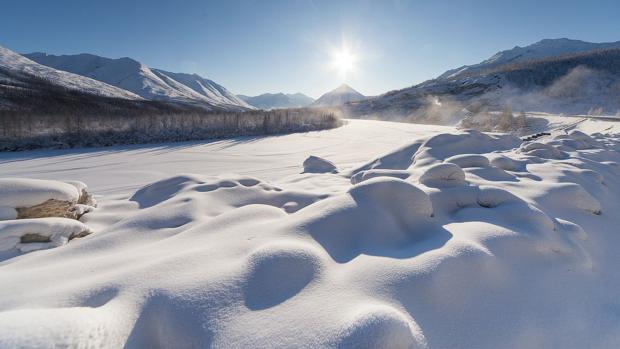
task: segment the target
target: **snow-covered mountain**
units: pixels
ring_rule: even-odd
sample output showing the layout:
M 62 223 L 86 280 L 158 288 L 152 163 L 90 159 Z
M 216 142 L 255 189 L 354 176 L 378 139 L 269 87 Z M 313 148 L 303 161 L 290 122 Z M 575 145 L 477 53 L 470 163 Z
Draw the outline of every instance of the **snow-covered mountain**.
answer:
M 616 48 L 620 48 L 620 41 L 608 43 L 593 43 L 563 38 L 558 39 L 545 39 L 530 45 L 524 47 L 516 46 L 512 49 L 501 51 L 497 53 L 488 59 L 476 64 L 462 66 L 458 68 L 449 70 L 442 74 L 436 79 L 447 79 L 454 78 L 460 75 L 467 74 L 477 73 L 483 70 L 492 68 L 507 64 L 524 62 L 568 54 L 572 54 L 602 49 Z
M 138 95 L 131 92 L 94 79 L 40 64 L 8 49 L 0 46 L 0 84 L 6 85 L 10 83 L 20 85 L 20 87 L 34 88 L 33 83 L 33 79 L 41 79 L 50 84 L 70 90 L 99 96 L 138 100 L 143 99 Z
M 280 93 L 266 93 L 257 96 L 253 96 L 238 95 L 239 98 L 251 105 L 257 108 L 268 110 L 270 109 L 293 108 L 298 108 L 310 106 L 314 101 L 314 99 L 301 93 L 288 94 Z
M 329 92 L 324 94 L 311 105 L 314 107 L 318 107 L 341 106 L 350 102 L 355 102 L 364 100 L 366 97 L 346 84 L 343 84 L 335 89 Z
M 223 87 L 210 80 L 201 77 L 195 74 L 189 74 L 173 73 L 151 68 L 142 63 L 127 57 L 116 59 L 112 59 L 90 54 L 64 55 L 51 55 L 44 53 L 37 52 L 23 55 L 34 61 L 46 66 L 84 76 L 115 86 L 134 93 L 146 99 L 195 105 L 209 109 L 218 108 L 230 110 L 254 109 Z
M 433 120 L 428 117 L 440 109 L 447 114 L 457 115 L 465 107 L 500 109 L 509 105 L 515 110 L 529 110 L 559 113 L 586 113 L 594 109 L 601 109 L 608 113 L 614 114 L 620 110 L 620 101 L 617 97 L 620 90 L 620 42 L 599 44 L 565 39 L 547 39 L 526 47 L 503 51 L 478 64 L 451 70 L 434 79 L 404 89 L 391 91 L 379 96 L 346 105 L 346 112 L 353 117 L 367 117 L 387 119 L 405 119 L 418 122 L 434 122 L 445 123 L 445 118 Z

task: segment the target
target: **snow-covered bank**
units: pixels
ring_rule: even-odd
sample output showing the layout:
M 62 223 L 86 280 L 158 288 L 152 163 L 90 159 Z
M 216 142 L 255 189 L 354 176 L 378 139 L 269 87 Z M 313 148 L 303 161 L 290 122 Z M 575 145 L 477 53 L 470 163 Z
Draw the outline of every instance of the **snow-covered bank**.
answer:
M 100 346 L 104 347 L 333 348 L 610 348 L 620 343 L 617 294 L 620 289 L 618 244 L 620 217 L 620 136 L 575 132 L 581 124 L 525 144 L 515 137 L 429 126 L 366 121 L 356 121 L 340 129 L 303 134 L 155 148 L 128 147 L 82 152 L 32 152 L 16 157 L 0 154 L 1 175 L 80 179 L 101 195 L 99 208 L 82 219 L 97 232 L 59 248 L 35 252 L 2 261 L 0 269 L 0 347 Z M 304 173 L 303 162 L 310 154 L 333 162 L 339 173 Z

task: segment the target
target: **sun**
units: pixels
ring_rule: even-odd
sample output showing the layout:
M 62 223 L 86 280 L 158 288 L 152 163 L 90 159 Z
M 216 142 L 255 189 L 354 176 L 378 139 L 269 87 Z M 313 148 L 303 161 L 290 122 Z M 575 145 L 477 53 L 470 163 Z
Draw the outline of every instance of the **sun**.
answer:
M 356 54 L 346 47 L 343 47 L 339 49 L 332 52 L 331 57 L 330 65 L 333 70 L 337 71 L 340 76 L 344 78 L 348 74 L 352 72 L 356 69 L 356 65 L 358 58 Z

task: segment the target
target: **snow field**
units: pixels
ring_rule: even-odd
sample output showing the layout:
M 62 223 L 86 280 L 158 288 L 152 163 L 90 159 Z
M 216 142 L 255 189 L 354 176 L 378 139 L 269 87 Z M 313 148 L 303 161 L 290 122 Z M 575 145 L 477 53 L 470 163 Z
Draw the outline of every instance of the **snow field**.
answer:
M 112 196 L 100 201 L 100 207 L 81 219 L 97 233 L 58 248 L 33 252 L 2 261 L 0 267 L 0 330 L 0 346 L 40 347 L 101 345 L 113 347 L 328 348 L 437 348 L 610 347 L 620 339 L 617 317 L 619 279 L 611 277 L 620 262 L 617 252 L 619 216 L 612 214 L 620 208 L 620 135 L 607 134 L 561 133 L 525 144 L 511 136 L 466 131 L 457 133 L 430 132 L 362 165 L 345 166 L 333 160 L 341 173 L 305 173 L 301 159 L 289 177 L 267 181 L 250 175 L 174 175 L 141 187 L 129 195 Z

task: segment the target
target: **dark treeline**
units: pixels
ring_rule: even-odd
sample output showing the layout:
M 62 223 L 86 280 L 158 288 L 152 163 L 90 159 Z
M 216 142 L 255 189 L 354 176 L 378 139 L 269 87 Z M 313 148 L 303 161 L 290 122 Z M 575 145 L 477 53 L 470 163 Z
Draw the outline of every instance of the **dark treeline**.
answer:
M 199 107 L 153 101 L 119 99 L 92 95 L 59 87 L 44 79 L 12 75 L 8 72 L 0 71 L 0 145 L 0 151 L 11 151 L 44 148 L 59 148 L 105 146 L 125 144 L 194 140 L 237 136 L 260 135 L 317 130 L 338 127 L 342 122 L 333 110 L 311 108 L 264 111 L 253 110 L 232 112 L 215 109 L 210 111 Z

